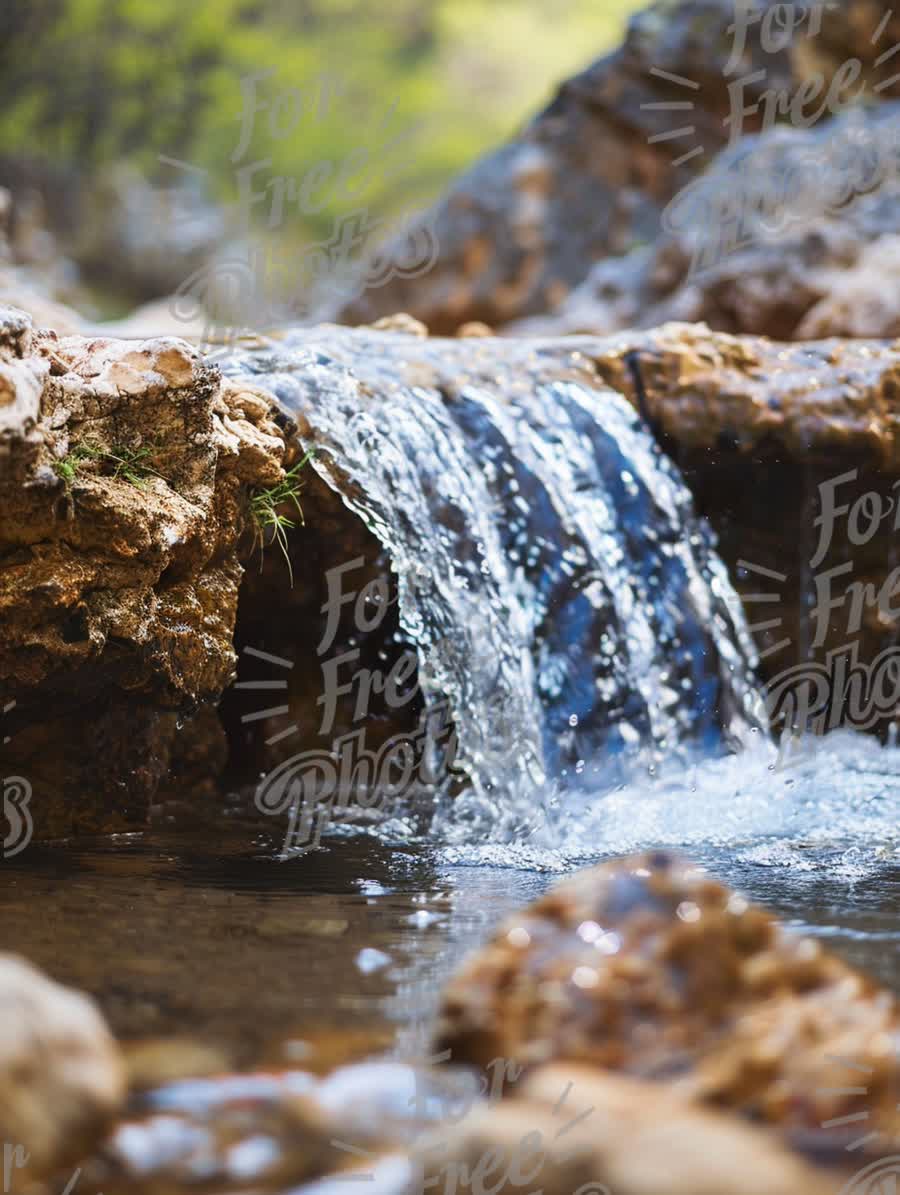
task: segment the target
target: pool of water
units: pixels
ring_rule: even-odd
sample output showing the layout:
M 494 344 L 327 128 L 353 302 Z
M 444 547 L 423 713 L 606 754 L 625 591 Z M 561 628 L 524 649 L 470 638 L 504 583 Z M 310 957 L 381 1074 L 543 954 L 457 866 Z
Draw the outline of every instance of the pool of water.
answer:
M 677 843 L 711 872 L 900 992 L 900 856 L 890 836 L 898 824 L 898 751 L 851 744 L 840 748 L 848 763 L 843 774 L 829 755 L 808 771 L 775 778 L 762 763 L 727 760 L 678 781 L 617 789 L 580 816 L 577 843 L 570 832 L 554 848 L 524 844 L 464 849 L 381 841 L 372 834 L 328 839 L 322 848 L 296 858 L 281 859 L 282 826 L 223 821 L 162 824 L 144 833 L 111 839 L 35 845 L 5 864 L 0 904 L 5 949 L 18 951 L 57 978 L 94 994 L 118 1036 L 132 1042 L 169 1037 L 206 1045 L 228 1066 L 289 1066 L 322 1049 L 321 1067 L 357 1054 L 390 1051 L 411 1057 L 427 1050 L 428 1021 L 441 985 L 465 953 L 476 947 L 506 913 L 531 901 L 567 871 L 632 849 Z M 791 806 L 772 813 L 781 798 Z

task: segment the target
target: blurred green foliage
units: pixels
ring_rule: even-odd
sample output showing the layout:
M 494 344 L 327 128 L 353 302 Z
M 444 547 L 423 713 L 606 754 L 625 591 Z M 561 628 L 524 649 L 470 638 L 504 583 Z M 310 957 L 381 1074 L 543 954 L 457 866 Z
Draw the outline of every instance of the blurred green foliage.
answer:
M 304 218 L 310 230 L 325 233 L 348 202 L 334 183 L 343 161 L 359 202 L 384 211 L 424 202 L 486 149 L 496 145 L 550 97 L 555 84 L 619 41 L 632 0 L 319 0 L 1 0 L 0 15 L 0 152 L 47 160 L 94 175 L 100 167 L 126 160 L 152 179 L 171 179 L 178 169 L 160 164 L 160 153 L 205 169 L 214 196 L 233 202 L 239 190 L 239 167 L 271 159 L 253 178 L 256 193 L 279 175 L 301 183 L 315 163 L 330 161 L 334 169 L 322 168 Z M 272 75 L 256 83 L 258 101 L 270 106 L 257 114 L 248 150 L 235 162 L 242 126 L 242 77 L 269 70 Z M 271 192 L 253 207 L 256 221 L 269 217 Z M 390 152 L 383 146 L 405 130 L 409 135 Z

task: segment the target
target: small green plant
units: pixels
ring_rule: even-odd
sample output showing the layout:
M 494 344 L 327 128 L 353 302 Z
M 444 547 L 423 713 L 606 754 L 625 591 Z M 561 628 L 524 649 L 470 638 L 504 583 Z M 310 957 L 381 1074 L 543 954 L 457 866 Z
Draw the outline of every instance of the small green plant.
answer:
M 294 581 L 288 546 L 287 531 L 298 525 L 293 519 L 278 509 L 291 504 L 298 514 L 300 525 L 304 523 L 303 511 L 298 497 L 303 485 L 299 475 L 315 451 L 310 449 L 301 460 L 285 472 L 285 476 L 277 485 L 256 491 L 250 498 L 250 516 L 253 526 L 255 543 L 259 545 L 261 571 L 266 544 L 277 544 L 286 562 L 292 589 Z
M 148 476 L 155 476 L 166 480 L 161 474 L 147 463 L 153 456 L 154 450 L 149 447 L 144 447 L 139 449 L 116 449 L 103 454 L 103 459 L 115 465 L 112 475 L 114 479 L 122 478 L 138 488 L 142 488 Z
M 95 461 L 112 468 L 111 476 L 115 479 L 123 479 L 138 488 L 142 488 L 147 478 L 152 475 L 167 480 L 147 462 L 153 457 L 156 448 L 146 447 L 135 449 L 115 447 L 109 451 L 91 443 L 83 443 L 72 448 L 67 457 L 53 463 L 54 470 L 67 486 L 71 487 L 83 465 L 88 461 Z
M 92 459 L 93 453 L 84 445 L 73 448 L 65 458 L 53 462 L 53 467 L 58 477 L 62 479 L 68 489 L 72 486 L 81 467 L 87 459 Z

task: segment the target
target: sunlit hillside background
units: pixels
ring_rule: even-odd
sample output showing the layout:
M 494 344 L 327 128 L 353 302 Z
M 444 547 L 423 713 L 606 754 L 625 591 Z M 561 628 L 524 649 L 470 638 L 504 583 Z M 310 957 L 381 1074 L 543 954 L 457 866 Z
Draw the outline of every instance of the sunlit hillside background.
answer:
M 252 220 L 299 239 L 325 236 L 347 203 L 335 181 L 342 166 L 354 180 L 355 200 L 380 210 L 423 204 L 484 151 L 500 143 L 551 97 L 557 83 L 618 43 L 635 0 L 287 0 L 1 0 L 0 22 L 0 182 L 49 177 L 54 225 L 99 219 L 96 207 L 66 201 L 67 187 L 101 197 L 112 179 L 191 186 L 235 217 L 242 165 L 271 161 L 253 177 L 254 192 L 269 191 L 252 206 Z M 270 105 L 256 116 L 249 146 L 240 154 L 243 77 L 271 70 L 257 85 L 258 102 Z M 290 201 L 305 179 L 310 191 L 302 212 Z M 88 234 L 70 226 L 68 236 Z

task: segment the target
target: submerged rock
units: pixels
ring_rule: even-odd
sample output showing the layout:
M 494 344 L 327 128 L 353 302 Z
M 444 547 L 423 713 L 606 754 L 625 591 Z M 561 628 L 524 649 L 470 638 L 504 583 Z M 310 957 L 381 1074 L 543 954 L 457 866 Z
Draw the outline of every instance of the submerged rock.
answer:
M 22 1190 L 30 1180 L 44 1176 L 57 1167 L 72 1164 L 91 1149 L 109 1125 L 125 1096 L 125 1070 L 117 1047 L 98 1010 L 87 997 L 55 983 L 15 955 L 1 955 L 0 964 L 0 1139 L 4 1144 L 4 1173 L 11 1191 Z
M 787 933 L 774 918 L 688 863 L 658 851 L 581 872 L 503 924 L 487 947 L 476 953 L 445 991 L 437 1047 L 450 1050 L 454 1061 L 486 1066 L 498 1057 L 529 1067 L 553 1061 L 575 1062 L 661 1083 L 677 1097 L 741 1113 L 754 1121 L 776 1126 L 786 1138 L 814 1153 L 840 1156 L 855 1141 L 877 1154 L 895 1152 L 900 1144 L 900 1060 L 897 1049 L 900 1014 L 894 997 L 823 950 L 819 943 Z
M 302 1070 L 203 1074 L 143 1090 L 103 1146 L 82 1164 L 84 1190 L 90 1193 L 195 1189 L 198 1183 L 224 1190 L 275 1190 L 306 1182 L 305 1191 L 344 1193 L 355 1183 L 401 1194 L 541 1190 L 550 1195 L 750 1195 L 760 1191 L 812 1195 L 876 1189 L 853 1185 L 855 1173 L 889 1175 L 900 1141 L 898 1025 L 896 1000 L 687 862 L 656 852 L 581 872 L 508 920 L 446 989 L 432 1065 L 371 1058 L 318 1075 Z
M 142 1095 L 130 1117 L 121 1121 L 83 1168 L 86 1192 L 178 1191 L 204 1184 L 219 1190 L 283 1190 L 298 1183 L 347 1172 L 347 1182 L 373 1181 L 383 1159 L 392 1151 L 408 1150 L 458 1105 L 472 1106 L 472 1076 L 437 1068 L 418 1068 L 386 1058 L 340 1067 L 321 1079 L 306 1071 L 263 1072 L 224 1074 L 167 1084 Z

